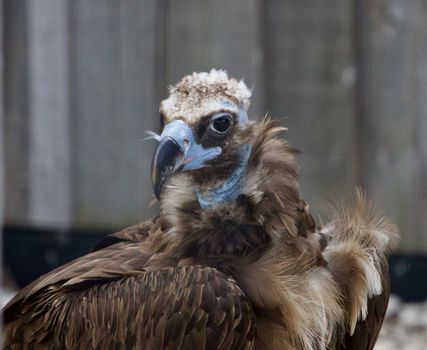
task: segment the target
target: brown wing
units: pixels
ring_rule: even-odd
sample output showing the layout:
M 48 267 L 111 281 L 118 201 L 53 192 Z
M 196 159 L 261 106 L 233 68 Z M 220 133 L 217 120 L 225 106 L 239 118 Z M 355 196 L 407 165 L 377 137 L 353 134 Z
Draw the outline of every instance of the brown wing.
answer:
M 368 299 L 368 310 L 366 319 L 358 322 L 353 335 L 351 336 L 347 333 L 342 343 L 335 349 L 340 350 L 369 350 L 373 349 L 379 335 L 387 308 L 390 294 L 390 286 L 388 266 L 387 262 L 384 257 L 381 265 L 381 269 L 383 292 L 382 294 Z
M 146 235 L 126 235 L 133 238 L 114 242 L 55 270 L 37 280 L 22 290 L 4 309 L 4 343 L 7 349 L 24 348 L 31 344 L 31 348 L 56 349 L 101 349 L 117 348 L 122 349 L 176 349 L 193 347 L 197 349 L 251 349 L 254 333 L 251 307 L 234 281 L 213 268 L 186 265 L 165 267 L 158 258 L 155 266 L 150 260 L 153 256 L 148 238 L 156 225 L 151 225 Z
M 70 284 L 78 282 L 81 279 L 90 279 L 92 274 L 97 278 L 110 278 L 137 274 L 143 269 L 146 262 L 152 255 L 148 242 L 145 242 L 146 238 L 158 234 L 161 230 L 157 216 L 144 222 L 127 228 L 119 232 L 107 236 L 102 239 L 96 244 L 91 253 L 87 255 L 63 265 L 42 276 L 31 283 L 24 288 L 4 307 L 5 318 L 15 305 L 49 285 L 59 284 L 63 282 Z M 116 260 L 121 261 L 121 265 L 117 266 Z M 104 264 L 99 264 L 101 259 Z M 134 259 L 137 255 L 138 259 Z
M 36 349 L 191 349 L 251 349 L 254 341 L 254 331 L 252 309 L 235 282 L 213 268 L 197 266 L 181 266 L 175 268 L 169 267 L 143 273 L 139 275 L 106 282 L 98 281 L 93 284 L 75 285 L 71 288 L 49 287 L 24 302 L 5 326 L 5 348 L 23 348 L 30 343 Z

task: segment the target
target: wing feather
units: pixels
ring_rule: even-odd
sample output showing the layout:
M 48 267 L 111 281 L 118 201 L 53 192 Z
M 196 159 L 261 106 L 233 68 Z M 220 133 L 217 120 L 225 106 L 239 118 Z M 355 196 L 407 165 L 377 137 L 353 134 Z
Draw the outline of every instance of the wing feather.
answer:
M 154 225 L 136 227 L 115 235 L 122 240 L 108 245 L 57 269 L 37 280 L 22 290 L 4 309 L 5 326 L 4 338 L 6 349 L 31 347 L 35 349 L 76 349 L 133 349 L 176 349 L 193 347 L 197 349 L 252 349 L 255 335 L 252 308 L 235 281 L 213 268 L 194 265 L 178 264 L 167 266 L 153 265 L 148 262 L 153 255 L 148 240 Z
M 35 296 L 26 300 L 13 320 L 7 323 L 5 329 L 5 342 L 6 348 L 31 344 L 36 348 L 56 349 L 61 348 L 108 349 L 112 348 L 129 349 L 137 348 L 160 349 L 178 349 L 182 348 L 209 349 L 251 349 L 254 341 L 253 311 L 233 279 L 227 277 L 212 267 L 188 266 L 168 267 L 104 283 L 101 282 L 84 289 L 48 288 Z
M 8 316 L 8 310 L 12 310 L 14 305 L 27 298 L 49 285 L 61 284 L 63 282 L 67 284 L 75 284 L 92 279 L 113 279 L 128 275 L 132 275 L 141 271 L 152 253 L 146 241 L 147 237 L 157 235 L 161 229 L 158 223 L 158 217 L 146 221 L 105 237 L 96 244 L 91 253 L 61 266 L 42 276 L 31 283 L 21 290 L 4 308 L 6 321 Z M 120 261 L 120 266 L 116 263 Z
M 382 282 L 383 292 L 379 295 L 374 296 L 368 299 L 367 315 L 365 319 L 358 321 L 353 335 L 347 333 L 342 343 L 337 348 L 337 350 L 372 350 L 376 342 L 380 332 L 387 308 L 390 294 L 390 285 L 387 262 L 384 258 L 380 265 L 381 269 Z

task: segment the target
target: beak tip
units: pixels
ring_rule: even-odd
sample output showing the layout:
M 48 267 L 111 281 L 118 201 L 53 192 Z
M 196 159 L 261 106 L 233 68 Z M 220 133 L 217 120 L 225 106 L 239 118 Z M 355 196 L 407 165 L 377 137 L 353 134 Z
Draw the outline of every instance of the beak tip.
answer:
M 159 186 L 157 187 L 153 186 L 154 193 L 158 201 L 160 201 L 161 189 L 161 187 Z
M 151 178 L 153 186 L 154 193 L 159 201 L 161 197 L 161 193 L 163 185 L 167 178 L 175 172 L 177 164 L 181 161 L 183 156 L 183 152 L 176 140 L 170 137 L 168 137 L 161 141 L 153 157 L 151 167 Z
M 159 175 L 157 167 L 154 165 L 151 170 L 151 178 L 153 189 L 153 191 L 158 201 L 159 200 L 160 200 L 162 185 L 162 181 L 163 183 L 161 176 Z M 155 162 L 155 158 L 153 158 L 153 163 Z

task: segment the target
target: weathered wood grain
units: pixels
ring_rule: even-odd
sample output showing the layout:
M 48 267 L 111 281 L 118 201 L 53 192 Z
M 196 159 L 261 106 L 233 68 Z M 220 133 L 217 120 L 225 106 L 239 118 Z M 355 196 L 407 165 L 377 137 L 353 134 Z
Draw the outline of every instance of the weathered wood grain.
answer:
M 327 199 L 341 189 L 350 187 L 355 183 L 353 154 L 354 147 L 352 93 L 352 80 L 353 74 L 351 44 L 350 3 L 345 1 L 329 0 L 320 2 L 269 0 L 263 3 L 265 63 L 266 67 L 266 91 L 267 105 L 271 115 L 275 117 L 285 118 L 284 125 L 289 128 L 286 137 L 292 145 L 304 152 L 298 157 L 301 165 L 301 190 L 308 203 L 319 204 L 320 199 Z
M 71 203 L 70 166 L 71 158 L 70 147 L 69 82 L 68 23 L 67 0 L 52 1 L 48 0 L 37 0 L 27 2 L 28 33 L 28 109 L 28 131 L 29 173 L 28 220 L 35 225 L 42 226 L 54 226 L 64 228 L 69 227 L 71 220 Z
M 72 128 L 73 160 L 72 175 L 73 181 L 74 225 L 80 227 L 120 227 L 143 219 L 150 215 L 148 204 L 152 194 L 149 178 L 149 170 L 152 151 L 154 146 L 153 141 L 143 141 L 145 135 L 144 130 L 156 128 L 158 113 L 153 91 L 155 59 L 154 50 L 154 19 L 155 1 L 79 1 L 71 2 L 71 25 L 73 34 L 71 46 L 72 92 L 72 107 L 73 121 Z
M 360 68 L 359 85 L 360 94 L 356 112 L 356 121 L 361 120 L 359 127 L 359 149 L 362 153 L 360 168 L 363 180 L 370 195 L 400 226 L 402 233 L 401 249 L 413 251 L 427 251 L 427 113 L 427 2 L 420 0 L 405 1 L 362 1 L 358 19 L 355 24 L 360 43 L 360 54 L 358 64 Z
M 4 0 L 5 110 L 4 124 L 6 208 L 6 223 L 18 225 L 108 229 L 124 226 L 150 216 L 156 209 L 147 208 L 152 195 L 148 167 L 155 142 L 143 140 L 145 130 L 158 128 L 157 105 L 167 92 L 166 87 L 192 71 L 224 68 L 233 76 L 244 79 L 254 90 L 253 105 L 250 112 L 252 118 L 262 117 L 267 110 L 273 117 L 284 117 L 289 130 L 286 136 L 295 147 L 301 149 L 301 187 L 304 197 L 315 206 L 322 200 L 361 183 L 379 207 L 383 207 L 389 216 L 397 221 L 403 232 L 402 248 L 413 251 L 427 251 L 427 93 L 427 6 L 424 0 L 357 0 L 350 1 L 326 0 L 321 2 L 278 0 L 185 1 L 155 0 L 143 1 L 61 0 L 52 5 L 49 0 Z
M 5 193 L 4 168 L 4 143 L 4 120 L 3 97 L 3 86 L 4 88 L 3 80 L 4 76 L 3 55 L 3 49 L 0 55 L 0 81 L 2 81 L 0 88 L 0 234 L 3 234 L 4 214 Z M 3 47 L 3 3 L 4 2 L 0 1 L 0 17 L 2 18 L 1 23 L 2 25 L 0 29 L 0 46 Z M 2 241 L 0 245 L 2 248 Z M 1 252 L 0 254 L 1 258 L 2 256 Z
M 25 1 L 4 0 L 4 89 L 4 104 L 5 116 L 4 121 L 5 167 L 5 199 L 6 203 L 5 210 L 5 221 L 9 224 L 24 224 L 29 222 L 28 217 L 28 178 L 29 174 L 28 163 L 28 95 L 27 91 L 28 73 L 27 59 L 28 55 L 27 48 L 27 14 Z

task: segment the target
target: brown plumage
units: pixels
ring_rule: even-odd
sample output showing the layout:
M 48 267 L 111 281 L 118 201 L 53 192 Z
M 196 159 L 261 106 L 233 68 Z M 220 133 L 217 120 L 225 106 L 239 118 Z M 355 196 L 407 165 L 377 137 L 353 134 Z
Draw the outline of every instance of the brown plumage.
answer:
M 275 121 L 265 119 L 258 123 L 246 121 L 244 113 L 249 106 L 250 93 L 244 84 L 228 77 L 221 70 L 187 76 L 171 90 L 171 96 L 160 105 L 164 124 L 188 127 L 185 142 L 181 145 L 162 134 L 159 147 L 168 152 L 157 152 L 153 161 L 153 181 L 160 197 L 161 214 L 157 217 L 107 237 L 97 244 L 92 252 L 43 276 L 22 290 L 4 309 L 4 344 L 6 349 L 305 349 L 372 349 L 377 338 L 388 302 L 389 288 L 386 255 L 395 244 L 398 230 L 378 214 L 366 201 L 362 193 L 357 191 L 351 204 L 333 209 L 330 224 L 318 229 L 306 204 L 299 196 L 295 152 L 279 135 L 284 129 Z M 208 157 L 200 167 L 191 167 L 186 145 L 198 144 L 197 154 Z M 243 151 L 242 145 L 250 145 L 250 153 L 245 164 Z M 228 186 L 225 195 L 219 190 L 224 183 Z

